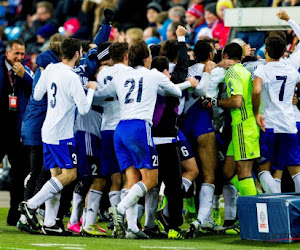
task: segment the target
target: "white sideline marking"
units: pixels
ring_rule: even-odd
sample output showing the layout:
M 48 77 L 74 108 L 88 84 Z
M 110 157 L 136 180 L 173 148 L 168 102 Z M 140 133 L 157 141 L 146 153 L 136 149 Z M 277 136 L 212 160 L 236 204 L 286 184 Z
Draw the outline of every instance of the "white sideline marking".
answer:
M 67 244 L 51 243 L 34 243 L 36 244 L 30 244 L 34 246 L 48 247 L 57 246 L 66 247 L 70 247 L 68 248 L 69 250 L 72 246 L 72 249 L 76 249 L 74 247 L 84 247 L 87 245 L 83 244 L 85 245 L 81 244 Z M 81 249 L 83 248 L 79 248 Z
M 62 249 L 76 249 L 81 250 L 86 248 L 78 247 L 62 247 Z
M 162 246 L 140 246 L 141 248 L 152 249 L 195 249 L 197 248 L 189 247 L 172 247 L 164 246 L 166 247 Z
M 7 247 L 1 247 L 0 245 L 0 249 L 5 249 L 18 250 L 35 250 L 33 249 L 21 248 Z

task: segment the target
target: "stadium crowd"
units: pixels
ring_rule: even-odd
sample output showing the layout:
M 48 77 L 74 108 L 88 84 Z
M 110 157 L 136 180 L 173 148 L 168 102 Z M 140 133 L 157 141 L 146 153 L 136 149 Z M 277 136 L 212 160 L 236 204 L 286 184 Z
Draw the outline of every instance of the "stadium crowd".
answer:
M 133 239 L 163 238 L 178 239 L 197 237 L 200 232 L 239 234 L 239 221 L 237 215 L 237 197 L 262 193 L 300 192 L 300 113 L 298 104 L 300 73 L 300 28 L 283 9 L 276 16 L 290 25 L 290 30 L 265 32 L 242 28 L 230 28 L 224 26 L 224 14 L 227 8 L 294 6 L 300 5 L 300 1 L 186 0 L 164 0 L 150 1 L 128 0 L 86 0 L 20 1 L 0 1 L 0 45 L 2 49 L 0 53 L 0 159 L 7 155 L 10 165 L 10 208 L 6 224 L 32 234 L 59 235 L 68 236 L 72 233 L 89 236 L 107 236 L 107 229 L 100 228 L 96 221 L 106 220 L 113 237 Z M 220 203 L 221 195 L 224 199 L 224 223 L 221 218 Z M 185 233 L 181 229 L 184 219 L 191 224 Z M 159 203 L 159 194 L 163 182 L 163 197 Z M 65 229 L 63 220 L 66 216 L 70 218 Z

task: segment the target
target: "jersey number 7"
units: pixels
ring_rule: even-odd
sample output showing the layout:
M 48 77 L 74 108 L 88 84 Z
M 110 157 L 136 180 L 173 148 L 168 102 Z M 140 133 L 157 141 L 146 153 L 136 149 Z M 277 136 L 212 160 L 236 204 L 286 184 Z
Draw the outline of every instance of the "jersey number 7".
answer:
M 280 89 L 279 96 L 279 101 L 283 101 L 285 87 L 286 79 L 287 81 L 287 76 L 276 76 L 276 80 L 282 80 L 283 82 Z

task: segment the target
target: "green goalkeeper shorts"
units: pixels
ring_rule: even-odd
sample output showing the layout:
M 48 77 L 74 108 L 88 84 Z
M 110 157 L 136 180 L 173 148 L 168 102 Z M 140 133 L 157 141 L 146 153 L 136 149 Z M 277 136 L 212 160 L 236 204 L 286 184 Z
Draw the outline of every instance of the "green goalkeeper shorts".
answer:
M 260 157 L 259 132 L 259 128 L 256 123 L 255 119 L 248 119 L 248 120 L 236 125 L 232 126 L 232 141 L 231 141 L 227 151 L 227 156 L 233 156 L 235 161 L 255 159 Z

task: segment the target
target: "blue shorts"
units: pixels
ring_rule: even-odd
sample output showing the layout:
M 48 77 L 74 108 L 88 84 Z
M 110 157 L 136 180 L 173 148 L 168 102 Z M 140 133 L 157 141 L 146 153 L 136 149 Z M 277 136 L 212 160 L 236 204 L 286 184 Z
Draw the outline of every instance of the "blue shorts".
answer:
M 101 149 L 101 163 L 102 173 L 106 173 L 106 175 L 120 172 L 120 170 L 116 156 L 114 146 L 114 130 L 107 130 L 105 131 L 101 131 L 101 135 L 102 145 L 104 145 Z
M 275 169 L 279 170 L 283 170 L 285 166 L 296 166 L 300 165 L 300 149 L 297 134 L 274 133 L 272 129 L 266 129 L 266 132 L 261 132 L 260 137 L 261 160 L 261 164 L 271 161 L 272 165 Z
M 61 140 L 58 145 L 43 143 L 43 147 L 44 165 L 46 170 L 50 170 L 50 169 L 58 167 L 60 168 L 69 169 L 76 168 L 78 163 L 78 162 L 75 145 L 74 138 L 70 138 L 72 139 Z
M 83 131 L 77 131 L 75 135 L 75 140 L 76 150 L 78 157 L 78 174 L 81 179 L 93 177 L 96 178 L 102 177 L 102 173 L 100 159 L 101 139 L 91 133 Z
M 192 148 L 190 144 L 187 140 L 184 134 L 183 134 L 181 130 L 179 130 L 178 133 L 177 139 L 178 143 L 179 153 L 181 161 L 184 161 L 194 157 L 194 154 Z
M 296 126 L 298 131 L 297 134 L 299 142 L 300 144 L 300 122 L 296 122 Z
M 190 142 L 195 143 L 198 138 L 200 135 L 212 132 L 214 132 L 214 129 L 212 123 L 212 118 L 210 112 L 207 110 L 202 108 L 198 102 L 196 102 L 188 111 L 184 116 L 183 121 L 183 132 Z
M 116 155 L 118 160 L 121 172 L 133 165 L 137 169 L 145 168 L 150 169 L 158 169 L 158 158 L 156 149 L 151 134 L 151 128 L 148 122 L 141 120 L 124 120 L 119 122 L 114 134 L 114 143 Z

